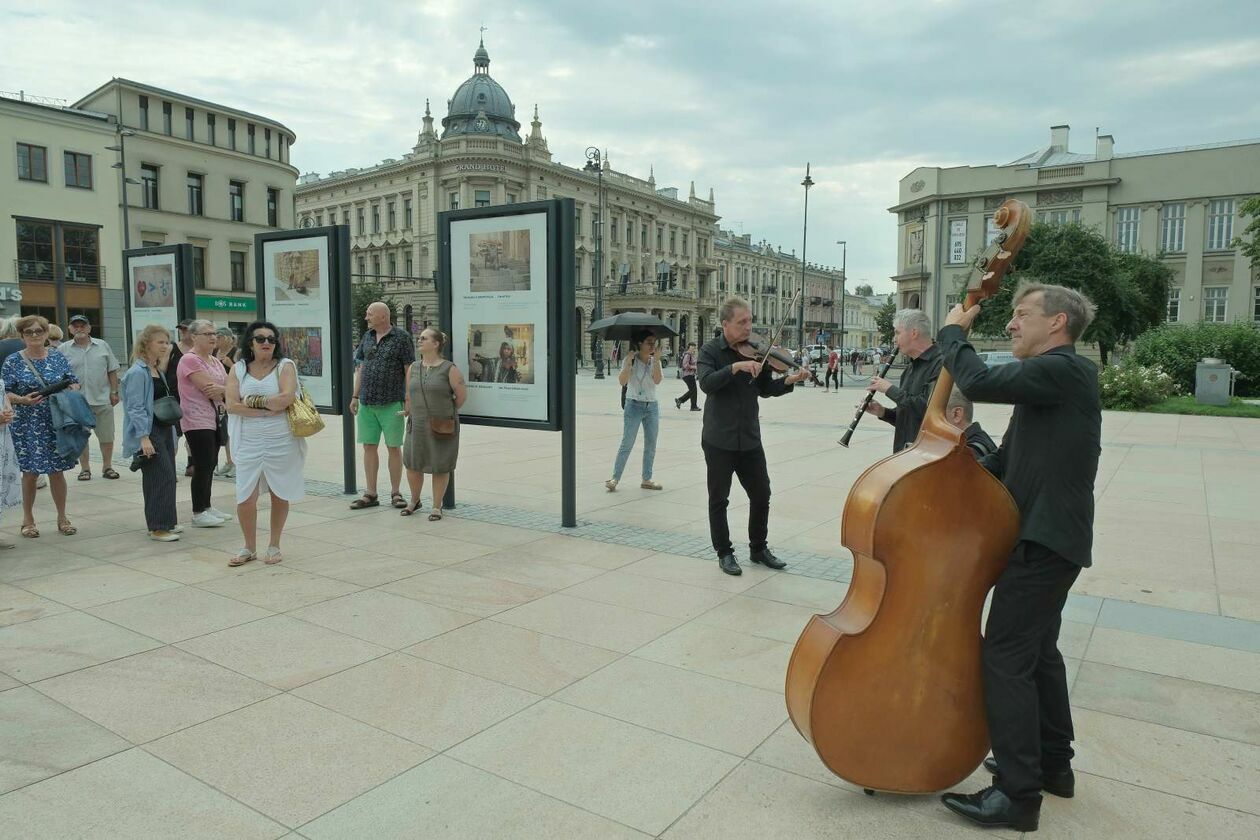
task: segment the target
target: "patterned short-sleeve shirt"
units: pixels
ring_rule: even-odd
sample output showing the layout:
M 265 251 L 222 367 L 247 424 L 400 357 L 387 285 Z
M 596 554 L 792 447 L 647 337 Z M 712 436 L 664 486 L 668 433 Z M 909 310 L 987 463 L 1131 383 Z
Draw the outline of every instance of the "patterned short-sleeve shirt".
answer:
M 361 405 L 385 405 L 405 400 L 405 368 L 415 361 L 414 345 L 410 333 L 398 327 L 393 327 L 378 340 L 375 330 L 367 330 L 355 351 L 354 361 L 360 372 L 360 389 L 358 395 Z

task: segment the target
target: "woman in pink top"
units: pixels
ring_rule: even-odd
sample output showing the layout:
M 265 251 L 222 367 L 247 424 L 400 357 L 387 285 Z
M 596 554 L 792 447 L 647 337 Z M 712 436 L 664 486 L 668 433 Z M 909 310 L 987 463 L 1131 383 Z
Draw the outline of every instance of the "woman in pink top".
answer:
M 209 320 L 195 320 L 188 325 L 193 350 L 180 358 L 177 370 L 178 390 L 183 417 L 180 424 L 186 440 L 193 465 L 192 483 L 193 527 L 216 527 L 233 518 L 229 515 L 218 511 L 211 506 L 211 488 L 218 455 L 220 431 L 220 418 L 224 410 L 226 372 L 222 364 L 215 356 L 217 342 L 215 326 Z

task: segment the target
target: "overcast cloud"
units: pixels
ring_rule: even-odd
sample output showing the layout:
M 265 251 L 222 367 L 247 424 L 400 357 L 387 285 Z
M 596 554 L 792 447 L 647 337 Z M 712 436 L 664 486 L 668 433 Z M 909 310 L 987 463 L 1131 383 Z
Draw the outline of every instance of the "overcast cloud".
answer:
M 639 1 L 613 4 L 554 0 L 335 3 L 225 0 L 186 2 L 0 0 L 0 89 L 75 100 L 113 76 L 126 77 L 273 117 L 297 131 L 292 161 L 303 172 L 327 172 L 401 156 L 414 144 L 427 97 L 440 121 L 447 98 L 468 74 L 483 22 L 493 75 L 511 95 L 524 133 L 536 102 L 553 156 L 576 165 L 588 144 L 607 147 L 613 167 L 645 178 L 654 165 L 658 185 L 715 191 L 723 226 L 800 252 L 804 162 L 813 164 L 808 255 L 812 261 L 840 265 L 839 239 L 848 240 L 848 276 L 887 291 L 895 266 L 895 218 L 885 210 L 897 201 L 897 180 L 916 166 L 1005 163 L 1047 144 L 1050 124 L 1071 123 L 1073 151 L 1092 151 L 1094 127 L 1115 135 L 1117 152 L 1260 137 L 1260 4 L 1252 0 L 1058 0 L 1046 3 L 903 0 L 753 3 Z

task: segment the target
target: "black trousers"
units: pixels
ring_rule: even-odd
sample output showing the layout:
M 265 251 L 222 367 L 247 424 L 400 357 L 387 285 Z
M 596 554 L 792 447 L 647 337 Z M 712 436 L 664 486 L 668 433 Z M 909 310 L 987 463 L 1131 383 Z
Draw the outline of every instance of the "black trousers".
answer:
M 839 368 L 835 369 L 827 369 L 825 377 L 825 387 L 830 387 L 830 383 L 835 382 L 837 390 L 839 387 Z
M 697 391 L 696 378 L 694 374 L 683 375 L 682 378 L 687 387 L 688 391 L 674 401 L 677 405 L 689 400 L 693 409 L 698 408 L 697 399 L 698 393 Z
M 768 524 L 771 491 L 766 459 L 763 448 L 739 451 L 722 449 L 702 443 L 707 469 L 709 524 L 713 548 L 719 556 L 733 552 L 727 517 L 732 476 L 737 475 L 749 499 L 748 537 L 750 549 L 754 551 L 764 550 L 767 546 Z
M 192 505 L 194 514 L 202 512 L 211 506 L 213 474 L 218 462 L 219 441 L 217 430 L 186 430 L 185 435 L 193 467 L 193 473 L 191 481 Z
M 1057 647 L 1062 612 L 1069 590 L 1082 570 L 1037 543 L 1020 542 L 994 589 L 982 650 L 986 711 L 993 752 L 999 768 L 999 786 L 1011 799 L 1039 800 L 1042 770 L 1067 769 L 1074 754 L 1070 744 L 1074 736 L 1064 661 Z
M 175 453 L 175 437 L 170 427 L 153 424 L 150 439 L 155 451 L 153 462 L 141 470 L 142 494 L 147 530 L 152 531 L 170 531 L 178 522 L 176 499 Z

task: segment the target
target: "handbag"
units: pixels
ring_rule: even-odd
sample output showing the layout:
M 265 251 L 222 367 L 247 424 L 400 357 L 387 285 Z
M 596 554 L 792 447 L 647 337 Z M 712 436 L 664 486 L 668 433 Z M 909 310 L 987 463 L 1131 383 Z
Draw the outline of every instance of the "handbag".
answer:
M 153 417 L 155 423 L 165 426 L 174 426 L 182 417 L 182 410 L 178 398 L 170 394 L 168 384 L 163 376 L 157 377 L 162 381 L 164 390 L 168 393 L 164 396 L 153 400 Z
M 309 437 L 323 430 L 325 425 L 306 389 L 299 381 L 299 393 L 297 398 L 291 403 L 286 412 L 289 426 L 293 435 L 300 438 Z
M 438 418 L 430 416 L 428 420 L 430 432 L 437 437 L 449 437 L 454 435 L 456 422 L 454 417 L 444 418 Z M 427 401 L 427 393 L 423 387 L 424 377 L 424 369 L 422 364 L 422 386 L 420 390 L 425 401 L 427 415 L 429 411 L 429 407 Z

